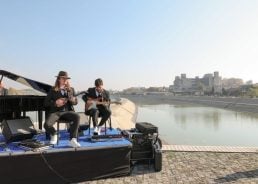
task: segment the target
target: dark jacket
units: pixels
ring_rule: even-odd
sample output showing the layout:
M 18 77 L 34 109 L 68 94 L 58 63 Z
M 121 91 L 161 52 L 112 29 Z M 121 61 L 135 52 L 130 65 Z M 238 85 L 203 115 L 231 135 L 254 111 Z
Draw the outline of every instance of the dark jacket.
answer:
M 68 98 L 74 96 L 75 92 L 73 88 L 71 88 L 71 91 L 66 95 L 62 95 L 61 91 L 55 91 L 54 88 L 52 88 L 46 97 L 44 103 L 45 106 L 47 111 L 50 113 L 61 111 L 64 109 L 64 106 L 58 107 L 56 105 L 56 100 L 60 98 L 65 98 L 70 99 Z M 77 97 L 75 101 L 72 101 L 68 100 L 67 104 L 65 105 L 67 110 L 70 111 L 74 111 L 73 105 L 76 105 L 77 103 Z
M 82 98 L 84 101 L 85 102 L 87 102 L 87 99 L 90 98 L 94 99 L 98 98 L 96 94 L 96 91 L 94 86 L 93 88 L 89 88 L 87 92 L 87 94 L 83 95 Z M 110 96 L 108 91 L 104 89 L 103 90 L 103 91 L 101 95 L 102 96 L 104 101 L 110 101 Z

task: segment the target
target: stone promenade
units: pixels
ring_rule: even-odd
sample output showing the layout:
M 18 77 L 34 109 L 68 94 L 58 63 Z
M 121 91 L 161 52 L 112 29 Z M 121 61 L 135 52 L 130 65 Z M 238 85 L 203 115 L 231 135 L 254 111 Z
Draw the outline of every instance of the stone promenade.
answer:
M 191 184 L 198 183 L 234 183 L 253 184 L 258 183 L 258 153 L 228 153 L 206 152 L 186 152 L 164 151 L 163 154 L 163 167 L 161 172 L 155 172 L 152 166 L 150 166 L 147 164 L 140 164 L 133 168 L 130 176 L 128 176 L 117 178 L 111 178 L 103 180 L 99 180 L 87 182 L 83 182 L 83 184 L 128 184 L 135 183 L 158 184 L 165 184 L 169 183 L 174 184 L 183 184 L 187 183 Z

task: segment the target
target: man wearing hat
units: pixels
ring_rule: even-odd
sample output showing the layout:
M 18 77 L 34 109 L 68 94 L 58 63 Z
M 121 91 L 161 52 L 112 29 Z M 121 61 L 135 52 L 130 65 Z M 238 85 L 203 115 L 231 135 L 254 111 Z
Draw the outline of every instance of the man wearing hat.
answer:
M 80 116 L 76 113 L 74 111 L 73 105 L 74 105 L 78 104 L 77 99 L 74 95 L 74 90 L 71 86 L 70 88 L 68 73 L 64 71 L 60 71 L 56 79 L 55 84 L 55 85 L 50 91 L 45 99 L 45 105 L 49 114 L 44 125 L 46 132 L 50 134 L 50 144 L 56 144 L 57 142 L 57 134 L 55 128 L 53 127 L 57 120 L 62 120 L 70 122 L 70 140 L 69 145 L 72 147 L 80 147 L 80 145 L 77 141 L 77 137 L 80 118 Z

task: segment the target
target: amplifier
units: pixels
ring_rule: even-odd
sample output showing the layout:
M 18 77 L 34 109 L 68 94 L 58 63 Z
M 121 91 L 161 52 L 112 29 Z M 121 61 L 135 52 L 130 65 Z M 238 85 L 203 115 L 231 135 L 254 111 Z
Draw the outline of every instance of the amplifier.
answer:
M 26 118 L 13 119 L 9 120 L 5 120 L 2 122 L 3 128 L 2 133 L 4 136 L 6 140 L 6 142 L 18 141 L 26 139 L 30 139 L 37 133 L 31 120 L 29 117 L 24 117 Z
M 131 156 L 131 160 L 140 160 L 149 159 L 153 159 L 153 154 L 152 139 L 146 134 L 140 133 L 142 132 L 137 131 L 137 129 L 133 129 L 131 130 L 126 130 L 122 131 L 122 135 L 128 139 L 133 144 L 132 149 Z

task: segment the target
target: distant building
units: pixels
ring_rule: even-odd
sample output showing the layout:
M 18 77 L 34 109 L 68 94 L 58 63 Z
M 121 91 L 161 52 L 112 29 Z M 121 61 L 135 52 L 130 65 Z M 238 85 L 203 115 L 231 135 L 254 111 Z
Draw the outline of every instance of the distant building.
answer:
M 246 82 L 246 85 L 252 85 L 254 83 L 252 82 L 254 81 L 250 80 Z
M 129 87 L 131 88 L 124 89 L 123 92 L 125 94 L 137 94 L 135 95 L 144 94 L 146 90 L 146 88 L 145 87 Z
M 256 84 L 253 84 L 253 87 L 258 87 L 258 83 L 254 83 Z
M 205 93 L 210 93 L 221 94 L 222 92 L 222 80 L 220 76 L 219 77 L 219 72 L 214 72 L 214 76 L 213 74 L 206 74 L 202 77 L 204 78 L 199 78 L 198 76 L 194 78 L 188 78 L 187 79 L 186 74 L 181 74 L 181 77 L 177 76 L 176 76 L 174 81 L 174 85 L 169 87 L 169 89 L 171 92 L 184 94 L 189 94 L 202 95 Z
M 216 94 L 222 94 L 222 78 L 219 76 L 219 72 L 214 72 L 213 83 L 213 87 L 215 95 Z
M 125 94 L 141 95 L 152 94 L 167 94 L 169 90 L 170 89 L 164 86 L 162 87 L 151 87 L 147 88 L 143 87 L 132 87 L 125 89 L 124 89 L 122 93 Z
M 240 88 L 244 83 L 242 79 L 238 78 L 228 78 L 230 79 L 224 78 L 222 81 L 222 87 L 227 90 L 227 89 L 231 89 Z

